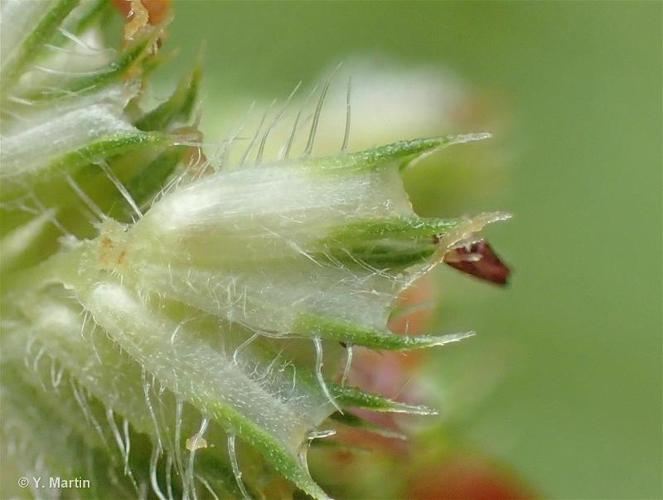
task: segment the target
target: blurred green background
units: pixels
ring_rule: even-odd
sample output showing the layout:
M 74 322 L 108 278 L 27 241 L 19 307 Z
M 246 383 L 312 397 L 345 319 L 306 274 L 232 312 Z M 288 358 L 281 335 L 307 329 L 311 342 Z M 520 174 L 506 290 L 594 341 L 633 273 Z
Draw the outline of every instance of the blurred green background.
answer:
M 326 68 L 356 53 L 380 53 L 412 64 L 425 63 L 449 68 L 506 104 L 512 123 L 507 137 L 499 138 L 511 148 L 506 184 L 488 199 L 457 207 L 463 212 L 498 209 L 511 210 L 514 220 L 489 230 L 491 241 L 515 269 L 512 285 L 504 291 L 447 272 L 437 273 L 449 298 L 440 309 L 439 322 L 445 330 L 455 327 L 474 328 L 481 334 L 470 343 L 446 351 L 433 371 L 443 379 L 447 368 L 457 374 L 481 372 L 494 355 L 500 370 L 495 385 L 459 422 L 463 433 L 476 446 L 512 466 L 543 495 L 556 498 L 658 498 L 662 497 L 661 416 L 662 250 L 661 246 L 662 4 L 658 2 L 248 2 L 175 1 L 176 20 L 168 46 L 182 49 L 165 76 L 188 69 L 202 41 L 206 42 L 205 60 L 206 126 L 214 129 L 214 120 L 224 114 L 238 94 L 269 100 L 286 96 L 299 79 L 313 83 Z M 416 196 L 435 196 L 435 190 L 417 188 L 445 183 L 445 178 L 412 180 L 415 205 L 428 206 L 430 201 Z

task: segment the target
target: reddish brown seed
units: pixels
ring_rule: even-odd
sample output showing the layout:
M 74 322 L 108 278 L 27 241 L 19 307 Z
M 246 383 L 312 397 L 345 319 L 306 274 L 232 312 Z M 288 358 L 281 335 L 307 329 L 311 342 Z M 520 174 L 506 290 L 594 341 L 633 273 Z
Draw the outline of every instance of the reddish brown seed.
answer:
M 483 280 L 500 285 L 505 285 L 511 272 L 509 268 L 497 255 L 489 244 L 484 239 L 469 245 L 451 249 L 444 256 L 444 262 L 454 268 Z

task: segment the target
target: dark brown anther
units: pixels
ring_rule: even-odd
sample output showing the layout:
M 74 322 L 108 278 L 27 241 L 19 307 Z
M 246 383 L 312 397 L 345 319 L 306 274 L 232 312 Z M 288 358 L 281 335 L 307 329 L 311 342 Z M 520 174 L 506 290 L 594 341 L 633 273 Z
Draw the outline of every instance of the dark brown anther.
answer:
M 454 268 L 483 280 L 500 285 L 506 285 L 511 272 L 509 268 L 497 255 L 489 244 L 484 240 L 471 243 L 467 246 L 462 246 L 449 250 L 444 256 L 444 262 Z

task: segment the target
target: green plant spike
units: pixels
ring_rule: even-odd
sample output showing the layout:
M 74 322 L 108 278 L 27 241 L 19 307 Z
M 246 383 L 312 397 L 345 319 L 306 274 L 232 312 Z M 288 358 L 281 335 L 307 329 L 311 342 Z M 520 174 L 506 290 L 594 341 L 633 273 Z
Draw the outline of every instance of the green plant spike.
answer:
M 2 400 L 1 446 L 20 444 L 24 454 L 12 457 L 21 468 L 39 462 L 42 477 L 77 474 L 95 480 L 94 496 L 128 497 L 148 489 L 158 499 L 178 496 L 261 497 L 274 477 L 316 499 L 329 498 L 308 472 L 306 453 L 312 442 L 324 442 L 327 418 L 400 439 L 346 411 L 352 408 L 420 415 L 435 414 L 430 408 L 395 401 L 336 383 L 323 358 L 341 342 L 373 349 L 401 351 L 447 345 L 471 334 L 401 336 L 388 332 L 387 323 L 397 296 L 438 263 L 447 251 L 475 238 L 485 225 L 508 217 L 500 212 L 455 219 L 421 218 L 413 211 L 401 178 L 402 169 L 421 157 L 451 145 L 485 139 L 486 133 L 407 140 L 363 151 L 316 157 L 280 161 L 267 159 L 252 165 L 223 165 L 205 158 L 201 133 L 190 123 L 198 98 L 202 65 L 183 78 L 166 102 L 146 112 L 141 105 L 144 90 L 160 58 L 154 54 L 163 27 L 143 26 L 134 40 L 114 56 L 104 49 L 85 59 L 78 36 L 101 33 L 103 1 L 52 0 L 37 2 L 6 0 L 2 4 L 0 207 L 1 229 L 0 396 Z M 256 145 L 262 158 L 267 135 L 257 131 L 242 156 L 247 159 Z M 201 154 L 191 163 L 192 150 Z M 322 99 L 313 120 L 317 124 Z

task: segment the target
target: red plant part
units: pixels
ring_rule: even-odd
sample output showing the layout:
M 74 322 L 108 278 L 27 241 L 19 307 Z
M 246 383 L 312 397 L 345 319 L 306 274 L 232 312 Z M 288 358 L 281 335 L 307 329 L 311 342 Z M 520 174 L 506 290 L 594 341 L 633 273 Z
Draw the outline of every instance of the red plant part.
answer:
M 443 463 L 414 474 L 409 479 L 409 485 L 405 498 L 413 500 L 525 500 L 539 497 L 531 489 L 508 470 L 479 457 L 457 456 L 444 461 Z
M 170 10 L 171 0 L 111 0 L 114 6 L 122 13 L 124 17 L 130 20 L 140 15 L 147 14 L 149 24 L 157 25 L 165 20 Z
M 511 272 L 509 268 L 499 257 L 485 240 L 481 240 L 465 246 L 458 247 L 450 250 L 444 255 L 444 262 L 454 268 L 483 280 L 500 285 L 505 285 Z

